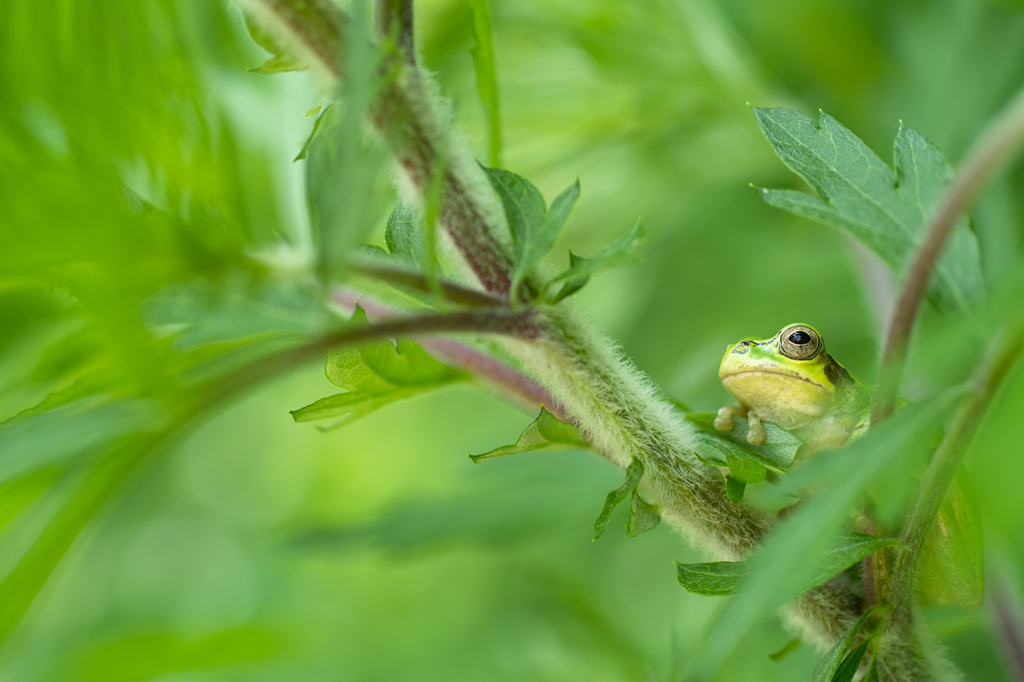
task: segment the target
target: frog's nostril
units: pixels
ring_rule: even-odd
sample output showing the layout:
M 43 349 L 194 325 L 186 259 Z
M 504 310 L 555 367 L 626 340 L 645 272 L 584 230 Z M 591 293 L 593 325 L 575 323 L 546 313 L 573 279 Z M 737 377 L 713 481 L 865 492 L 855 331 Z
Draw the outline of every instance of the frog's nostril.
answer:
M 735 346 L 733 350 L 733 354 L 744 354 L 749 351 L 750 341 L 742 341 Z

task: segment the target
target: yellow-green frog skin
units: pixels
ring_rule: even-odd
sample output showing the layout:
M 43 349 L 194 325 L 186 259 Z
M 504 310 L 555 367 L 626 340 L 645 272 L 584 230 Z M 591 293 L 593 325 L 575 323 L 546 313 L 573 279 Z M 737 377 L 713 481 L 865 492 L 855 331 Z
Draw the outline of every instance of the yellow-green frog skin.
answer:
M 714 424 L 718 430 L 729 431 L 734 427 L 733 415 L 748 417 L 748 441 L 756 446 L 766 440 L 761 420 L 777 424 L 805 442 L 799 453 L 800 460 L 821 451 L 841 448 L 852 438 L 860 436 L 869 426 L 870 392 L 827 353 L 821 335 L 809 325 L 793 323 L 770 339 L 741 341 L 727 347 L 718 372 L 724 386 L 739 405 L 720 408 Z M 924 603 L 960 606 L 973 610 L 982 604 L 984 591 L 983 540 L 980 509 L 966 470 L 961 466 L 937 515 L 936 521 L 924 545 L 918 591 Z M 876 588 L 883 599 L 887 596 L 890 553 L 882 551 L 878 556 Z
M 715 421 L 715 427 L 723 432 L 733 428 L 733 415 L 745 416 L 749 419 L 748 441 L 756 445 L 764 442 L 765 434 L 760 422 L 764 420 L 780 426 L 805 442 L 800 454 L 804 457 L 819 451 L 840 448 L 865 421 L 870 402 L 868 390 L 827 353 L 821 335 L 809 325 L 793 323 L 773 337 L 763 340 L 743 340 L 728 347 L 720 365 L 719 375 L 724 387 L 737 400 L 738 406 L 722 407 Z

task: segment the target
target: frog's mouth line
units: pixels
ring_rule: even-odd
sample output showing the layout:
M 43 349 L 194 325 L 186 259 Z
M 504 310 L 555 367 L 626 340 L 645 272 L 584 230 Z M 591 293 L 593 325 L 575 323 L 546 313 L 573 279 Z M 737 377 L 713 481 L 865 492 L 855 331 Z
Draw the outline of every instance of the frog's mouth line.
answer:
M 722 381 L 730 378 L 745 374 L 765 374 L 781 376 L 802 381 L 823 389 L 823 385 L 819 383 L 798 375 L 791 373 L 773 370 L 761 369 L 748 369 L 719 376 Z

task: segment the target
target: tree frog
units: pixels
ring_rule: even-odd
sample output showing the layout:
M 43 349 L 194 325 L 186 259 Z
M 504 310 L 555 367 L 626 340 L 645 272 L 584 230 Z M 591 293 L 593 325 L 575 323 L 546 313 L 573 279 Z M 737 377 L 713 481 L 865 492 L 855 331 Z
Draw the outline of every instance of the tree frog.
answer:
M 773 337 L 763 340 L 744 340 L 728 346 L 720 365 L 719 375 L 724 387 L 736 400 L 739 405 L 720 408 L 714 423 L 716 429 L 729 432 L 734 426 L 733 415 L 745 416 L 748 420 L 747 441 L 758 446 L 766 439 L 761 420 L 774 423 L 805 442 L 799 453 L 801 460 L 820 451 L 838 449 L 867 429 L 870 413 L 870 395 L 868 390 L 826 352 L 823 338 L 812 326 L 792 323 Z M 920 591 L 925 602 L 977 608 L 983 599 L 983 551 L 980 511 L 966 470 L 961 467 L 940 510 L 923 552 Z

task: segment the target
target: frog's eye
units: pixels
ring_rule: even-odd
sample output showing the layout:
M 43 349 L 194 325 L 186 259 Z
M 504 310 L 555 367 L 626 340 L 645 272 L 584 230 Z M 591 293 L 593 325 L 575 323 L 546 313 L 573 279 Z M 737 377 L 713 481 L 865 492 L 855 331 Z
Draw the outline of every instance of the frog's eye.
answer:
M 779 350 L 785 357 L 796 360 L 810 360 L 816 357 L 822 348 L 823 344 L 820 336 L 811 328 L 803 325 L 793 325 L 780 332 L 779 339 Z

